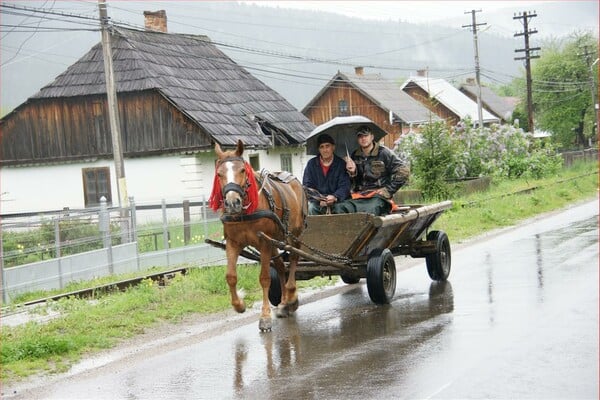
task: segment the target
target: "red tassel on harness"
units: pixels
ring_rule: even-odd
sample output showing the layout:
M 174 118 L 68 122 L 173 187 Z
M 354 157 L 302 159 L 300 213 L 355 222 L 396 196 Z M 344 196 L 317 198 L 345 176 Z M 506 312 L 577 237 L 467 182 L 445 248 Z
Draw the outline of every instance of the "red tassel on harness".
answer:
M 223 202 L 223 197 L 221 188 L 219 178 L 216 173 L 215 175 L 213 183 L 212 191 L 209 198 L 209 206 L 215 213 L 218 209 L 222 208 Z
M 254 172 L 249 162 L 245 162 L 245 166 L 248 185 L 248 188 L 246 194 L 246 214 L 250 214 L 257 210 L 259 199 L 257 183 L 255 179 Z
M 245 167 L 247 179 L 248 187 L 246 191 L 246 197 L 244 203 L 245 214 L 250 214 L 257 210 L 259 200 L 258 189 L 253 170 L 251 166 L 248 162 L 245 162 Z M 209 207 L 215 212 L 223 207 L 223 196 L 218 175 L 215 174 L 212 190 L 209 200 Z

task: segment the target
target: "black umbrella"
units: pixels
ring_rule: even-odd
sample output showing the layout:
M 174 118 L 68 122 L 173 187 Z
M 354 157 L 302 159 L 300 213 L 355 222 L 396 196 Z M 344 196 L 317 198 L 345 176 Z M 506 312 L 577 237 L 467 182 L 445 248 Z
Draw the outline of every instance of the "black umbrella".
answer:
M 317 140 L 320 135 L 325 133 L 330 135 L 335 140 L 335 154 L 344 158 L 347 154 L 351 154 L 358 146 L 356 135 L 357 129 L 362 126 L 366 126 L 370 128 L 376 142 L 385 136 L 388 133 L 385 131 L 367 117 L 356 115 L 354 116 L 340 117 L 336 117 L 331 120 L 316 127 L 308 137 L 306 142 L 308 155 L 319 155 Z

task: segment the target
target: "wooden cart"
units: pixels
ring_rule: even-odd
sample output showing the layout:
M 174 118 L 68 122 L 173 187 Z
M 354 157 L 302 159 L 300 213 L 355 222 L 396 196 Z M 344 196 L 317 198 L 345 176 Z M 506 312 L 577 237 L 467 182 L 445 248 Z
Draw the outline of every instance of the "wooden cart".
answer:
M 302 246 L 298 249 L 260 233 L 260 235 L 282 251 L 299 254 L 300 258 L 296 274 L 296 280 L 306 280 L 318 276 L 330 276 L 339 275 L 344 282 L 350 284 L 356 283 L 365 277 L 370 298 L 374 303 L 381 304 L 389 303 L 394 295 L 396 284 L 395 256 L 406 255 L 426 258 L 427 272 L 432 280 L 440 281 L 448 279 L 451 266 L 451 250 L 447 235 L 442 231 L 434 230 L 427 232 L 429 228 L 442 212 L 452 206 L 450 200 L 430 205 L 405 205 L 390 215 L 378 216 L 362 213 L 307 216 L 307 226 L 301 237 Z M 276 271 L 271 267 L 271 283 L 268 300 L 275 306 L 281 301 L 281 289 Z M 258 261 L 258 254 L 246 249 L 241 256 Z M 207 241 L 216 246 L 224 246 L 219 243 Z

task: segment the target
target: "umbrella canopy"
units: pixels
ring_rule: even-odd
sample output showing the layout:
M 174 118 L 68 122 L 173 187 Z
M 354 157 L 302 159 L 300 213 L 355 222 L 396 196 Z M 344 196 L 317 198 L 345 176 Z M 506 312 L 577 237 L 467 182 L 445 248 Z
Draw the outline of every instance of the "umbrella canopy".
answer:
M 356 131 L 359 127 L 364 125 L 369 127 L 374 135 L 374 140 L 377 142 L 387 134 L 385 131 L 367 117 L 356 115 L 357 116 L 336 117 L 331 120 L 316 127 L 308 137 L 306 142 L 308 155 L 319 155 L 318 148 L 317 139 L 321 134 L 326 133 L 330 135 L 334 140 L 336 145 L 335 154 L 341 157 L 351 154 L 358 146 L 356 135 Z

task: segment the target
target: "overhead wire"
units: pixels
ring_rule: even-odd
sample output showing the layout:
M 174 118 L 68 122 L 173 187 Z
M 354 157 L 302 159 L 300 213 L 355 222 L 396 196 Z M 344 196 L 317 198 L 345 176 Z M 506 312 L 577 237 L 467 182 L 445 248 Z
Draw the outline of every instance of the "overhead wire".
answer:
M 282 51 L 270 50 L 230 43 L 220 40 L 210 40 L 217 46 L 232 51 L 303 63 L 313 63 L 349 67 L 353 67 L 357 64 L 343 61 L 345 60 L 380 55 L 408 49 L 415 46 L 444 40 L 449 37 L 440 37 L 430 39 L 419 44 L 391 50 L 373 53 L 368 55 L 356 55 L 333 59 L 321 57 L 309 57 Z M 287 69 L 278 67 L 273 71 L 274 63 L 262 64 L 251 61 L 241 65 L 259 76 L 295 83 L 318 86 L 318 82 L 328 81 L 332 78 L 331 74 L 324 74 L 308 73 L 294 69 Z M 21 11 L 23 13 L 28 12 L 32 15 L 43 14 L 47 19 L 51 19 L 50 15 L 62 17 L 53 19 L 63 22 L 74 22 L 65 18 L 72 18 L 79 19 L 76 23 L 94 26 L 93 30 L 99 30 L 97 17 L 70 13 L 53 10 L 13 6 L 0 2 L 0 13 L 4 13 Z M 446 75 L 446 79 L 453 79 L 474 73 L 472 68 L 430 68 L 429 71 L 439 72 L 452 71 Z M 371 63 L 362 67 L 378 70 L 403 71 L 416 71 L 415 67 L 408 66 L 386 65 Z M 114 26 L 132 29 L 144 29 L 138 25 L 123 21 L 110 20 Z M 307 48 L 269 41 L 264 41 L 254 38 L 254 42 L 261 42 L 305 50 Z M 37 31 L 44 29 L 48 31 L 69 31 L 69 28 L 62 28 L 40 27 Z M 211 30 L 195 25 L 176 21 L 175 24 L 191 27 L 202 30 Z M 125 8 L 110 6 L 127 12 L 133 12 Z M 485 76 L 498 82 L 505 82 L 487 75 Z M 233 35 L 246 39 L 252 39 L 245 36 Z M 502 74 L 496 71 L 487 70 L 494 74 Z M 280 24 L 271 27 L 284 28 Z M 464 31 L 458 31 L 453 37 Z M 504 74 L 512 79 L 516 77 Z M 84 27 L 77 30 L 86 30 Z M 214 19 L 206 19 L 214 22 Z

